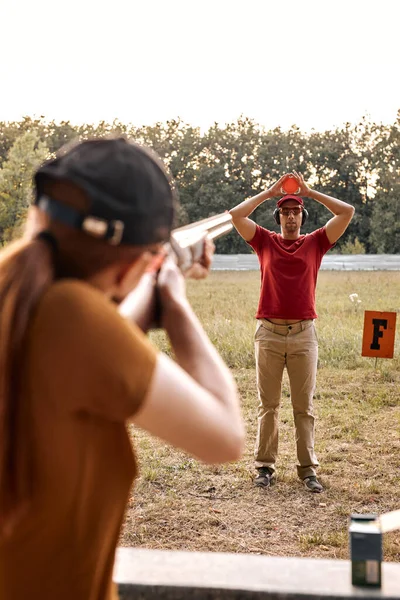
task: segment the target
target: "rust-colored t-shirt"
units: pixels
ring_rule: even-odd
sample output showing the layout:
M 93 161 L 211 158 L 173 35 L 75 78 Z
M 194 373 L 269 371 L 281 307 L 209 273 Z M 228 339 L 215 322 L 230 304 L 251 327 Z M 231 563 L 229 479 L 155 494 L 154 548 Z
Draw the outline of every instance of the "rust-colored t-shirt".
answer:
M 302 235 L 296 240 L 286 240 L 281 235 L 257 225 L 255 235 L 248 243 L 256 252 L 259 260 L 261 275 L 261 286 L 259 303 L 256 315 L 256 319 L 295 319 L 302 320 L 317 318 L 315 303 L 315 296 L 318 272 L 324 255 L 333 246 L 328 239 L 325 227 L 316 230 L 310 234 Z
M 24 399 L 31 422 L 32 441 L 31 448 L 35 472 L 35 486 L 32 506 L 11 537 L 0 542 L 0 600 L 109 600 L 116 597 L 112 581 L 114 556 L 131 484 L 136 472 L 136 464 L 125 423 L 140 407 L 151 379 L 156 360 L 156 352 L 139 330 L 122 319 L 111 302 L 94 288 L 82 282 L 69 280 L 56 283 L 45 293 L 35 314 L 27 340 L 27 367 L 23 373 Z

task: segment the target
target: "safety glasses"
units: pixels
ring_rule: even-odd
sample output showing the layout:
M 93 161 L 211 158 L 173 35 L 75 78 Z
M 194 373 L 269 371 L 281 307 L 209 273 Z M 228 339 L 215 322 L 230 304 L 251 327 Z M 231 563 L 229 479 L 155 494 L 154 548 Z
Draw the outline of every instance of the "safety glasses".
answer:
M 302 207 L 298 206 L 300 207 L 284 208 L 280 208 L 279 211 L 280 215 L 282 215 L 286 217 L 290 215 L 291 212 L 294 216 L 298 216 L 302 211 Z

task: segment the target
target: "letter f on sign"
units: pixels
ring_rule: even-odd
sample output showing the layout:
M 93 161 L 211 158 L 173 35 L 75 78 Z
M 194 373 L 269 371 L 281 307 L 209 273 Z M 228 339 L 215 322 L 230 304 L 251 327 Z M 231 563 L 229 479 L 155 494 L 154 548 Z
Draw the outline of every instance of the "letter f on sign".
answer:
M 386 330 L 387 328 L 387 320 L 385 319 L 374 319 L 372 320 L 373 326 L 373 340 L 371 346 L 370 344 L 370 349 L 373 350 L 378 350 L 380 349 L 379 338 L 383 338 L 383 331 L 381 331 L 381 327 Z

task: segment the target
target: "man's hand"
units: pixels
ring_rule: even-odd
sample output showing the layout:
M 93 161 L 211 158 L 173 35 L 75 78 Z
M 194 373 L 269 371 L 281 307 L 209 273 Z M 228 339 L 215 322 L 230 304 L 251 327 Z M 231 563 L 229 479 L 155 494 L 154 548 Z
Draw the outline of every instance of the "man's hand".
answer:
M 310 187 L 305 183 L 303 176 L 299 173 L 295 171 L 293 171 L 292 175 L 294 176 L 298 183 L 300 188 L 299 192 L 295 195 L 311 197 L 310 196 L 310 195 L 312 191 Z
M 157 276 L 156 285 L 161 303 L 161 314 L 164 315 L 164 312 L 172 305 L 186 299 L 186 286 L 184 277 L 172 256 L 167 256 L 163 263 Z
M 199 279 L 203 279 L 207 277 L 209 273 L 212 262 L 213 256 L 215 251 L 215 247 L 214 243 L 210 240 L 206 238 L 204 241 L 203 253 L 199 260 L 193 263 L 193 264 L 185 273 L 185 278 Z
M 283 196 L 281 189 L 284 179 L 286 178 L 288 174 L 284 174 L 284 175 L 269 188 L 268 187 L 267 194 L 269 198 L 271 198 L 277 196 Z

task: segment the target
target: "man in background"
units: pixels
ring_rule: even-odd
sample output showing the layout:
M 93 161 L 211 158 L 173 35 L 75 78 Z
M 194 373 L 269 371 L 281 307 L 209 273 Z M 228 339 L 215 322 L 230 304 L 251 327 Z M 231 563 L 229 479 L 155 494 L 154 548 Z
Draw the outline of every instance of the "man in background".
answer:
M 318 462 L 314 449 L 314 429 L 313 396 L 315 390 L 318 354 L 318 344 L 314 322 L 317 317 L 315 309 L 315 294 L 318 273 L 323 256 L 345 232 L 354 214 L 354 207 L 342 201 L 311 189 L 300 174 L 293 172 L 300 188 L 296 194 L 282 196 L 281 190 L 286 174 L 268 189 L 242 203 L 230 210 L 235 228 L 242 237 L 255 251 L 259 259 L 261 274 L 261 286 L 255 338 L 256 368 L 259 403 L 257 435 L 255 449 L 256 485 L 268 489 L 275 476 L 275 467 L 278 451 L 278 412 L 280 403 L 283 372 L 285 367 L 288 373 L 296 434 L 297 456 L 298 460 L 297 471 L 307 490 L 318 493 L 324 490 L 316 475 Z M 333 215 L 325 226 L 305 235 L 299 232 L 308 215 L 301 196 L 310 198 L 325 206 Z M 249 217 L 261 203 L 279 196 L 273 216 L 280 227 L 280 234 L 270 231 L 258 225 Z

